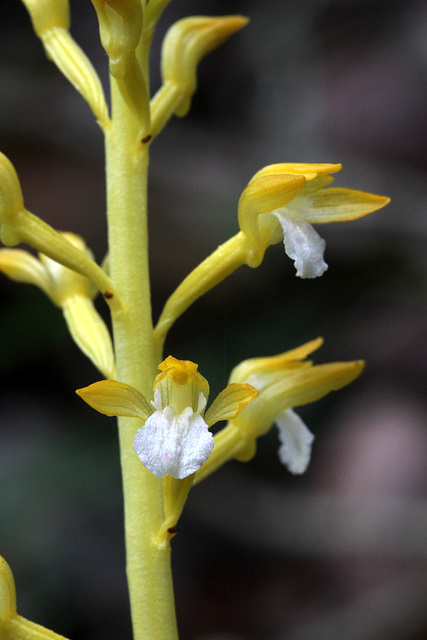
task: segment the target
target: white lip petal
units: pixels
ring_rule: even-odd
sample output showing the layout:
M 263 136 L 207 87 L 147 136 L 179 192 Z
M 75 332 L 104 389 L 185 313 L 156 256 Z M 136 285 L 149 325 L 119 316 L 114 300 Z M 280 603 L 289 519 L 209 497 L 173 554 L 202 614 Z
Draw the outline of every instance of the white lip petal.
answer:
M 274 211 L 273 214 L 277 217 L 281 224 L 284 236 L 283 240 L 286 254 L 294 261 L 296 271 L 296 275 L 302 278 L 313 278 L 321 276 L 327 269 L 328 267 L 323 258 L 326 243 L 319 235 L 311 225 L 301 218 L 296 221 L 289 217 L 281 215 L 278 211 Z
M 278 453 L 280 460 L 288 469 L 292 474 L 301 474 L 305 472 L 310 461 L 311 455 L 311 449 L 314 436 L 310 431 L 302 420 L 293 410 L 290 409 L 283 412 L 275 421 L 279 431 L 279 439 L 281 443 Z
M 177 479 L 183 479 L 198 470 L 211 454 L 214 446 L 214 440 L 205 422 L 198 413 L 194 413 L 189 406 L 177 416 L 171 407 L 167 407 L 162 411 L 156 411 L 136 433 L 133 445 L 135 451 L 146 468 L 159 478 L 170 475 Z

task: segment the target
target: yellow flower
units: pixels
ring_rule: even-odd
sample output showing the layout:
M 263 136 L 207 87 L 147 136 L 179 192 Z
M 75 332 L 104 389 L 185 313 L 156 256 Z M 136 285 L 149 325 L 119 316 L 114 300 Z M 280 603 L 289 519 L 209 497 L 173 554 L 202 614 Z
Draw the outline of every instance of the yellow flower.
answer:
M 205 413 L 209 390 L 208 382 L 197 370 L 199 366 L 189 361 L 182 361 L 169 356 L 159 366 L 160 372 L 154 382 L 153 392 L 154 396 L 151 406 L 139 391 L 125 384 L 110 380 L 98 382 L 77 391 L 84 401 L 97 410 L 107 415 L 137 417 L 143 420 L 144 424 L 136 433 L 133 445 L 136 453 L 146 468 L 159 478 L 169 475 L 177 479 L 186 478 L 200 468 L 210 455 L 214 446 L 214 439 L 208 428 L 219 421 L 231 419 L 237 416 L 243 408 L 258 395 L 258 391 L 248 384 L 233 383 L 227 386 L 217 397 Z
M 322 275 L 328 267 L 323 258 L 326 243 L 313 228 L 312 224 L 354 220 L 383 207 L 389 202 L 389 198 L 343 188 L 324 188 L 334 180 L 330 174 L 341 170 L 341 164 L 314 164 L 283 163 L 268 166 L 255 174 L 242 194 L 239 204 L 239 221 L 240 227 L 252 245 L 248 261 L 249 266 L 257 266 L 262 260 L 265 251 L 268 246 L 283 240 L 286 253 L 294 261 L 298 277 L 313 278 Z
M 333 363 L 315 366 L 305 358 L 322 344 L 322 339 L 317 339 L 291 351 L 273 357 L 257 358 L 244 361 L 232 370 L 229 383 L 248 383 L 258 389 L 260 395 L 215 436 L 215 447 L 212 455 L 196 475 L 196 482 L 202 480 L 232 457 L 245 462 L 255 455 L 257 438 L 268 432 L 274 423 L 278 426 L 281 445 L 279 451 L 279 459 L 292 473 L 299 474 L 305 472 L 310 459 L 312 442 L 314 437 L 303 422 L 292 409 L 314 401 L 350 383 L 361 373 L 364 365 L 362 361 Z

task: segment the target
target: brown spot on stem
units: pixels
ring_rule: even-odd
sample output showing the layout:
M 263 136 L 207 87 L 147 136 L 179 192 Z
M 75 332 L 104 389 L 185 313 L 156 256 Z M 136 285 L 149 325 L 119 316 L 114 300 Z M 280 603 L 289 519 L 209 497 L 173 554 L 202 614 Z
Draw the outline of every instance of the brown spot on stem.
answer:
M 103 292 L 105 293 L 103 294 L 106 299 L 109 299 L 113 298 L 114 294 L 108 291 L 105 291 L 107 292 Z
M 150 134 L 146 135 L 145 137 L 141 139 L 141 143 L 147 143 L 152 139 L 152 135 Z

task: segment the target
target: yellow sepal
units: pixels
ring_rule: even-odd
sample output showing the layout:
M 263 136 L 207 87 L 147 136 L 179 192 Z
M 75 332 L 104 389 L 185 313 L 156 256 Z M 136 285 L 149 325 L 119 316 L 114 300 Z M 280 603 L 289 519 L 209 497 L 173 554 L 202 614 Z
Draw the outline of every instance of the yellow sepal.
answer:
M 140 418 L 145 421 L 154 413 L 154 409 L 147 401 L 142 393 L 130 386 L 120 382 L 112 380 L 104 380 L 92 384 L 87 387 L 76 390 L 76 393 L 90 406 L 99 412 L 109 416 L 120 416 Z
M 310 208 L 309 213 L 305 216 L 305 220 L 312 224 L 346 221 L 357 219 L 375 211 L 385 206 L 390 202 L 390 198 L 360 191 L 342 188 L 329 188 L 318 190 L 310 194 Z
M 351 382 L 359 376 L 364 367 L 364 361 L 340 362 L 314 366 L 310 361 L 283 361 L 283 367 L 272 369 L 263 368 L 239 379 L 247 379 L 261 391 L 258 397 L 234 419 L 233 423 L 245 432 L 255 438 L 259 437 L 269 430 L 277 417 L 284 411 L 313 402 L 323 397 L 333 390 L 337 390 Z M 231 378 L 236 380 L 236 373 L 234 369 Z
M 275 356 L 254 358 L 243 361 L 233 369 L 230 376 L 230 380 L 241 381 L 248 379 L 252 375 L 260 375 L 267 374 L 274 371 L 283 372 L 294 366 L 300 366 L 300 361 L 304 359 L 309 355 L 321 347 L 324 341 L 320 336 L 319 338 L 308 342 L 301 346 Z M 311 365 L 311 361 L 306 361 L 305 364 Z
M 248 384 L 231 383 L 224 390 L 220 392 L 204 415 L 204 419 L 209 427 L 220 421 L 229 420 L 234 419 L 242 410 L 250 402 L 259 394 L 258 390 Z

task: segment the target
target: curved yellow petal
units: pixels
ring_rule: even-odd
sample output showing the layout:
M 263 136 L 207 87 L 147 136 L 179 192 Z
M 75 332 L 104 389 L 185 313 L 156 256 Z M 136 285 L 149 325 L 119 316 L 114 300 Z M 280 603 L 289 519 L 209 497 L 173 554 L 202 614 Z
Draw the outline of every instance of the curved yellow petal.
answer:
M 310 194 L 310 203 L 309 210 L 304 217 L 308 223 L 323 223 L 353 220 L 364 216 L 385 206 L 390 202 L 390 198 L 360 191 L 342 188 L 329 188 L 322 189 Z
M 250 181 L 240 197 L 238 208 L 238 219 L 240 228 L 250 243 L 247 259 L 247 264 L 252 267 L 256 267 L 261 263 L 265 251 L 269 245 L 280 241 L 283 237 L 278 220 L 272 215 L 262 216 L 285 206 L 291 202 L 303 188 L 306 183 L 306 178 L 302 175 L 277 174 L 273 173 L 262 175 Z
M 268 165 L 256 173 L 252 179 L 253 180 L 266 175 L 284 174 L 295 175 L 301 175 L 305 177 L 308 182 L 320 176 L 325 176 L 339 171 L 343 168 L 341 164 L 322 163 L 277 163 L 279 164 Z
M 224 390 L 220 392 L 204 415 L 204 419 L 209 427 L 220 421 L 234 419 L 242 410 L 250 402 L 259 395 L 258 390 L 248 384 L 231 383 Z
M 88 404 L 96 410 L 108 416 L 121 416 L 141 418 L 145 421 L 148 417 L 154 413 L 154 409 L 140 392 L 134 388 L 130 386 L 120 382 L 112 380 L 104 380 L 92 384 L 87 387 L 76 390 L 76 393 Z
M 294 367 L 299 368 L 304 364 L 310 366 L 311 362 L 301 363 L 300 361 L 305 359 L 310 354 L 320 348 L 323 343 L 323 338 L 317 338 L 299 347 L 275 356 L 254 358 L 243 361 L 232 370 L 230 377 L 230 382 L 245 382 L 251 375 L 256 374 L 261 376 L 269 372 L 281 372 L 284 374 L 285 371 Z

